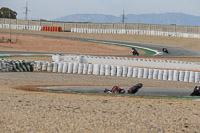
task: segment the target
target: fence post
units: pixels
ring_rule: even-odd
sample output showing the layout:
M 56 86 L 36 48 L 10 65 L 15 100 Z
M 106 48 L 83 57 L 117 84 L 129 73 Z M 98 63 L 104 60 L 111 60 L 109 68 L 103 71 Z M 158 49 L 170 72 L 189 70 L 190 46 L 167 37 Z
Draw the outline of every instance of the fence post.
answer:
M 65 29 L 65 23 L 63 23 L 63 30 L 62 30 L 64 33 Z
M 29 29 L 29 20 L 27 20 L 28 24 L 28 31 Z

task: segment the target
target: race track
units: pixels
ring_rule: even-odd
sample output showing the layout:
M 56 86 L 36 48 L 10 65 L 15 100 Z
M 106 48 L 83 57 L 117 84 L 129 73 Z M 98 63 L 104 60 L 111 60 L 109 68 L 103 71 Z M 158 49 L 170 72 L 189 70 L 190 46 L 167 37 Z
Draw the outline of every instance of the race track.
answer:
M 158 51 L 158 52 L 162 52 L 162 50 L 163 46 L 159 45 L 148 44 L 140 43 L 123 42 L 119 41 L 115 41 L 99 40 L 94 39 L 78 38 L 72 37 L 58 36 L 50 35 L 32 34 L 27 34 L 25 35 L 41 36 L 59 38 L 70 39 L 93 42 L 111 43 L 123 45 L 130 45 L 133 47 L 140 47 L 147 48 Z M 142 89 L 136 94 L 141 95 L 164 96 L 162 95 L 169 96 L 189 96 L 190 93 L 193 88 L 187 89 L 172 89 L 156 88 L 146 88 Z M 175 47 L 165 46 L 165 48 L 167 48 L 169 52 L 168 54 L 164 53 L 155 56 L 166 57 L 200 57 L 200 53 L 198 50 L 188 49 L 180 47 Z M 11 51 L 0 51 L 1 56 L 2 55 L 9 54 L 50 54 L 56 54 L 54 53 L 33 52 L 29 52 Z M 96 87 L 96 89 L 94 89 L 95 87 L 96 86 L 92 87 L 78 87 L 78 91 L 85 91 L 89 92 L 94 91 L 98 93 L 100 93 L 105 89 L 102 87 Z M 77 87 L 71 87 L 71 89 L 64 87 L 66 88 L 58 88 L 56 89 L 67 90 L 73 91 L 73 89 L 77 90 Z M 91 88 L 89 91 L 88 88 Z M 14 34 L 18 34 L 20 33 L 16 33 Z M 66 53 L 64 54 L 68 54 L 70 53 Z M 150 56 L 154 56 L 156 55 L 152 55 Z
M 133 47 L 141 47 L 150 49 L 155 50 L 162 53 L 163 54 L 157 55 L 155 56 L 166 57 L 200 57 L 200 52 L 198 50 L 182 48 L 183 47 L 176 47 L 166 46 L 151 44 L 138 43 L 130 42 L 114 41 L 102 40 L 86 38 L 81 38 L 71 37 L 61 36 L 49 35 L 37 34 L 19 33 L 15 33 L 14 31 L 14 34 L 20 34 L 36 36 L 41 36 L 48 37 L 59 38 L 70 39 L 84 41 L 94 42 L 105 43 L 125 45 L 129 45 Z M 11 51 L 13 52 L 5 51 L 0 51 L 0 54 L 34 54 L 53 54 L 51 53 L 46 53 L 28 52 L 23 52 Z M 169 53 L 167 54 L 162 52 L 162 48 L 165 48 L 164 47 L 168 49 Z M 0 32 L 1 33 L 9 33 L 7 32 Z M 64 54 L 68 54 L 70 53 L 66 53 Z M 156 55 L 151 55 L 154 56 Z

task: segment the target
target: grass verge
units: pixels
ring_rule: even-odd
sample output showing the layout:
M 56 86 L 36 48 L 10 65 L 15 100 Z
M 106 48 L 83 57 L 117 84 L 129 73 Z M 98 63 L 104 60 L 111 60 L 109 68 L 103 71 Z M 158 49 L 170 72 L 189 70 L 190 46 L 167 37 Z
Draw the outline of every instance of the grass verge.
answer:
M 177 99 L 192 100 L 200 100 L 200 97 L 194 96 L 196 97 L 186 96 L 182 96 L 184 97 L 178 96 L 156 96 L 142 95 L 126 94 L 118 94 L 102 93 L 93 93 L 87 92 L 71 91 L 56 90 L 50 89 L 45 89 L 35 88 L 35 89 L 46 92 L 51 92 L 66 93 L 70 93 L 81 94 L 85 94 L 100 95 L 114 96 L 125 97 L 129 97 L 142 98 L 157 99 Z
M 149 50 L 141 48 L 138 48 L 133 46 L 132 47 L 130 46 L 123 45 L 115 43 L 103 42 L 95 42 L 88 40 L 83 40 L 81 41 L 90 42 L 96 43 L 107 44 L 114 45 L 123 47 L 127 47 L 132 48 L 133 47 L 137 50 L 140 50 L 144 52 L 145 54 L 143 55 L 155 55 L 156 53 L 156 52 Z

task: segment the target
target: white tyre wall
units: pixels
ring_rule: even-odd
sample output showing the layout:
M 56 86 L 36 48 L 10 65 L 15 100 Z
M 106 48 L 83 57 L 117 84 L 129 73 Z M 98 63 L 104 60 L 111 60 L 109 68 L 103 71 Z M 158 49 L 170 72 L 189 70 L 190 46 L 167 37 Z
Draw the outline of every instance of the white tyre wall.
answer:
M 105 65 L 100 65 L 100 75 L 105 75 Z
M 179 71 L 179 81 L 184 81 L 185 71 Z
M 138 68 L 133 68 L 133 75 L 132 76 L 133 78 L 137 78 L 138 74 Z
M 138 68 L 138 76 L 136 77 L 140 78 L 143 78 L 144 69 L 142 68 Z
M 93 70 L 94 66 L 93 64 L 89 64 L 88 67 L 88 74 L 93 74 L 94 68 Z
M 73 73 L 73 65 L 75 64 L 70 62 L 68 65 L 68 69 L 67 73 Z
M 133 71 L 133 67 L 128 67 L 128 70 L 127 77 L 132 77 Z
M 66 61 L 63 65 L 63 68 L 62 73 L 67 73 L 68 69 L 68 63 Z
M 173 81 L 179 81 L 179 71 L 178 70 L 174 70 L 173 77 Z
M 88 64 L 83 64 L 83 74 L 88 74 Z
M 168 70 L 164 70 L 163 73 L 163 80 L 168 80 Z
M 159 70 L 158 75 L 158 80 L 163 80 L 163 78 L 164 70 Z
M 189 82 L 195 82 L 195 72 L 194 71 L 190 71 Z
M 110 76 L 111 74 L 111 66 L 109 65 L 105 65 L 105 74 L 106 76 Z
M 75 74 L 78 73 L 78 69 L 79 63 L 74 63 L 73 70 L 74 75 Z
M 120 77 L 122 76 L 123 71 L 123 67 L 121 66 L 117 66 L 117 76 Z
M 2 62 L 0 60 L 0 70 L 2 70 Z
M 115 66 L 111 66 L 111 76 L 116 76 L 117 71 L 117 67 Z
M 159 71 L 158 69 L 154 69 L 153 75 L 153 79 L 158 79 L 158 75 Z
M 78 70 L 78 74 L 82 74 L 83 73 L 83 69 L 84 65 L 81 63 L 79 63 L 78 67 L 79 65 Z
M 42 66 L 42 71 L 47 71 L 47 67 L 48 63 L 46 62 L 44 62 Z
M 122 69 L 123 69 L 122 72 L 122 77 L 127 77 L 128 69 L 128 67 L 127 66 L 123 66 Z
M 94 69 L 93 74 L 96 75 L 100 75 L 100 65 L 98 64 L 94 64 Z
M 191 71 L 185 71 L 184 80 L 184 82 L 189 82 L 190 72 Z
M 153 77 L 154 69 L 149 69 L 148 79 L 153 79 Z
M 51 72 L 58 72 L 58 64 L 57 63 L 53 63 L 53 71 Z
M 47 72 L 52 72 L 53 68 L 53 63 L 50 63 L 50 61 L 47 65 Z
M 42 63 L 41 62 L 37 62 L 37 64 L 36 68 L 37 66 L 36 71 L 41 71 L 42 69 Z M 22 71 L 23 71 L 23 70 L 22 69 Z
M 58 72 L 61 73 L 62 73 L 63 67 L 63 63 L 58 63 Z
M 148 78 L 149 70 L 150 69 L 144 68 L 144 71 L 143 78 L 147 79 Z
M 174 70 L 169 70 L 168 73 L 169 71 L 168 77 L 169 82 L 170 81 L 173 80 L 173 76 Z
M 195 72 L 195 83 L 199 83 L 200 79 L 200 72 Z

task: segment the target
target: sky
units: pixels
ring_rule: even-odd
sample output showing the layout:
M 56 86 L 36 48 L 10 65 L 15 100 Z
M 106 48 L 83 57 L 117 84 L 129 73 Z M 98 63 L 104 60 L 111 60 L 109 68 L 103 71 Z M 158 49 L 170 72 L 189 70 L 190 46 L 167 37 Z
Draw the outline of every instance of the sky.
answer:
M 103 14 L 119 16 L 123 13 L 123 9 L 125 12 L 125 14 L 134 14 L 163 13 L 183 13 L 198 16 L 200 16 L 200 0 L 0 0 L 0 8 L 3 7 L 7 7 L 17 12 L 18 13 L 17 18 L 20 19 L 24 19 L 25 17 L 24 11 L 25 12 L 26 3 L 28 3 L 28 9 L 30 10 L 28 13 L 28 19 L 37 19 L 35 20 L 42 19 L 51 20 L 65 16 L 75 14 Z

